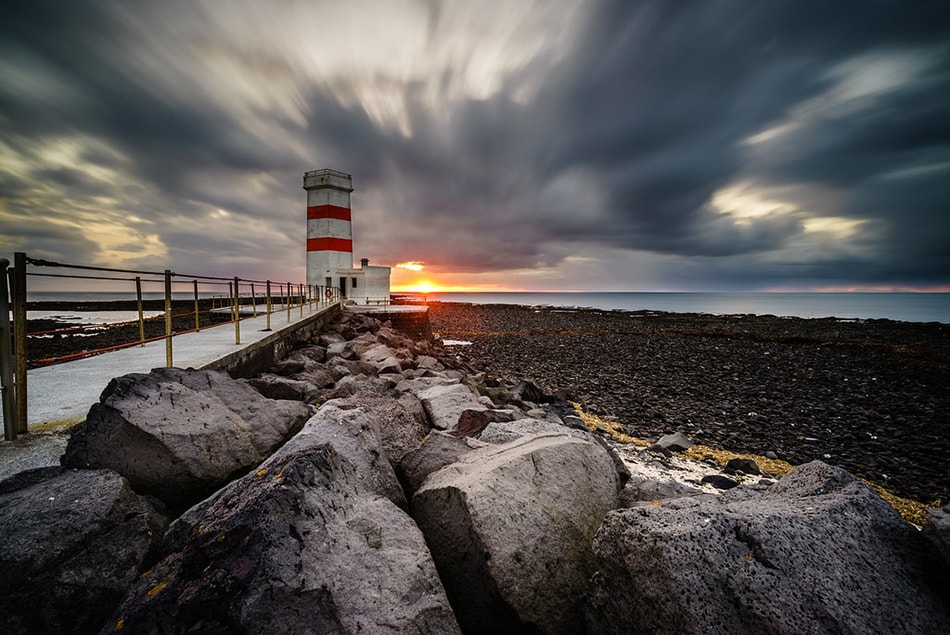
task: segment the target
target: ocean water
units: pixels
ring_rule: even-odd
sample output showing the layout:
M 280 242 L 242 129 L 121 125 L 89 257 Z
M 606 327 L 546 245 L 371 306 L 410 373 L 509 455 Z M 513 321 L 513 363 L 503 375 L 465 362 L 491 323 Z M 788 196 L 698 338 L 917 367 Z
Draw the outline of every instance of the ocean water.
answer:
M 718 315 L 753 314 L 800 317 L 804 318 L 835 317 L 842 319 L 887 319 L 912 322 L 933 322 L 950 323 L 950 293 L 820 293 L 740 292 L 736 293 L 716 292 L 597 292 L 555 293 L 533 292 L 486 293 L 431 293 L 426 296 L 429 301 L 514 304 L 537 306 L 542 305 L 556 307 L 588 307 L 608 310 L 657 311 L 680 313 L 702 313 Z

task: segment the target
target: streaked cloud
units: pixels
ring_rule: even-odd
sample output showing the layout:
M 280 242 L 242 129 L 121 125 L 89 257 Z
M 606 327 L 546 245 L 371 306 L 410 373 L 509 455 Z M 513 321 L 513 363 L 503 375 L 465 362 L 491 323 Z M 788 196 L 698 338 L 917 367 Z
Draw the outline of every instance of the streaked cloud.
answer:
M 356 252 L 378 264 L 421 264 L 433 282 L 485 288 L 585 289 L 729 289 L 950 285 L 950 188 L 950 47 L 946 46 L 950 8 L 943 2 L 796 2 L 532 1 L 498 4 L 432 1 L 69 3 L 36 0 L 14 4 L 0 30 L 0 248 L 81 263 L 187 270 L 211 274 L 301 278 L 304 264 L 305 202 L 300 179 L 305 170 L 330 167 L 352 173 Z

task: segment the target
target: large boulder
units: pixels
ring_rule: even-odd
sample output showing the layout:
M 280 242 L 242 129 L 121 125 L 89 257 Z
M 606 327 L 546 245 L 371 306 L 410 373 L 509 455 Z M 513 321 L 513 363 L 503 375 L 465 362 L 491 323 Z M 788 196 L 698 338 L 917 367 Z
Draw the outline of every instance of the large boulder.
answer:
M 598 633 L 658 632 L 697 633 L 922 633 L 950 632 L 946 581 L 950 573 L 927 540 L 866 486 L 839 468 L 816 462 L 798 467 L 762 494 L 740 487 L 718 497 L 690 497 L 610 512 L 593 543 L 600 568 L 589 589 L 588 629 Z
M 479 448 L 428 476 L 412 499 L 412 513 L 426 538 L 460 623 L 468 633 L 523 632 L 574 633 L 583 631 L 582 599 L 587 582 L 596 569 L 591 542 L 603 516 L 616 504 L 618 484 L 614 466 L 607 452 L 599 445 L 557 433 L 525 436 L 509 444 Z
M 416 393 L 424 408 L 433 428 L 444 430 L 455 430 L 463 412 L 467 410 L 485 410 L 486 406 L 480 402 L 478 396 L 467 386 L 463 384 L 451 384 L 449 385 L 434 385 Z
M 97 631 L 109 616 L 129 586 L 155 557 L 168 521 L 149 501 L 135 493 L 124 478 L 110 470 L 68 470 L 59 466 L 23 472 L 0 483 L 0 633 L 80 633 Z
M 286 454 L 323 444 L 328 444 L 352 465 L 362 488 L 389 499 L 402 508 L 408 508 L 406 498 L 395 472 L 383 449 L 378 421 L 359 401 L 331 400 L 324 404 L 299 432 L 260 467 L 269 469 L 270 464 L 281 459 Z
M 409 495 L 418 490 L 429 474 L 457 461 L 463 456 L 474 450 L 489 445 L 474 438 L 454 435 L 443 431 L 434 430 L 425 439 L 418 448 L 404 455 L 395 466 L 400 477 Z
M 161 368 L 146 374 L 130 374 L 113 379 L 89 412 L 84 426 L 70 438 L 62 463 L 67 467 L 113 469 L 128 479 L 135 491 L 155 495 L 173 507 L 182 508 L 200 499 L 263 460 L 300 428 L 311 414 L 311 408 L 301 402 L 272 400 L 264 397 L 247 384 L 233 379 L 223 372 Z
M 388 499 L 366 489 L 355 467 L 329 445 L 308 446 L 280 454 L 272 463 L 232 483 L 177 521 L 170 532 L 169 554 L 134 584 L 106 627 L 124 632 L 284 633 L 458 633 L 458 627 L 422 535 L 411 519 Z

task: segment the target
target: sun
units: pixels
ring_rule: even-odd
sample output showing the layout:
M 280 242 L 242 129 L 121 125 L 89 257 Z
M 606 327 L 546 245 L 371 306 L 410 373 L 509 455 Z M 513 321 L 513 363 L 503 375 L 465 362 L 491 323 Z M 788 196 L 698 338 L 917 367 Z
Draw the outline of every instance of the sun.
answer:
M 441 289 L 435 283 L 428 281 L 421 281 L 412 285 L 408 285 L 405 289 L 407 291 L 425 294 L 438 292 Z

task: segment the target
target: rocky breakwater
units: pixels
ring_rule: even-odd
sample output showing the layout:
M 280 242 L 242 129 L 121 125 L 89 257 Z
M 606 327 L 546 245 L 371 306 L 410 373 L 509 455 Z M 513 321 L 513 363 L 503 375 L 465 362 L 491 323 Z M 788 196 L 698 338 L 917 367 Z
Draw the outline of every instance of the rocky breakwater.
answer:
M 70 441 L 61 467 L 24 472 L 0 483 L 0 632 L 426 633 L 777 632 L 947 632 L 949 628 L 945 516 L 936 515 L 929 535 L 908 524 L 868 488 L 840 469 L 812 462 L 771 483 L 754 476 L 720 496 L 703 484 L 675 482 L 664 447 L 638 451 L 613 446 L 584 426 L 561 396 L 526 382 L 503 383 L 466 366 L 433 339 L 413 340 L 369 318 L 349 316 L 258 378 L 237 381 L 217 372 L 163 369 L 113 380 Z

